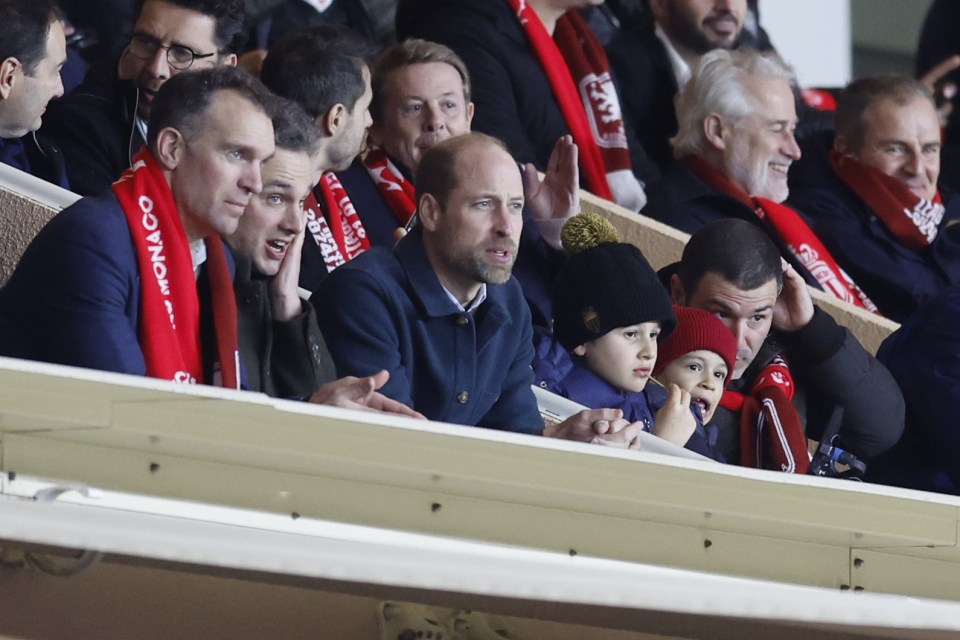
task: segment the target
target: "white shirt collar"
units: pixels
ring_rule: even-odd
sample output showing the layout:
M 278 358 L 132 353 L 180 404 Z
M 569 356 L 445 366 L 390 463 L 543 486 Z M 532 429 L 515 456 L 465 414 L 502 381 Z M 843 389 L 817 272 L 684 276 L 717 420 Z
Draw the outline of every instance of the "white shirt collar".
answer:
M 203 238 L 190 243 L 191 256 L 195 277 L 198 273 L 200 268 L 207 259 L 207 253 L 205 244 Z
M 460 311 L 471 313 L 479 307 L 485 300 L 487 296 L 487 292 L 486 283 L 481 283 L 481 286 L 477 294 L 465 308 L 451 292 L 446 287 L 442 287 L 448 296 L 457 306 Z
M 692 72 L 689 66 L 673 45 L 668 36 L 661 28 L 659 24 L 655 24 L 655 34 L 660 39 L 663 44 L 677 83 L 678 90 L 682 90 L 691 77 Z

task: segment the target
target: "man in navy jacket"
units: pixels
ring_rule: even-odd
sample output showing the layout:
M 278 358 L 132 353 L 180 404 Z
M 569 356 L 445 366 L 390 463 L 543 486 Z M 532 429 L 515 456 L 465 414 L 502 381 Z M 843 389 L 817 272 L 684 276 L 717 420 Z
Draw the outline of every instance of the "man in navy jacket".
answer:
M 418 174 L 420 228 L 401 240 L 393 251 L 375 247 L 335 270 L 320 287 L 320 323 L 340 375 L 368 375 L 384 367 L 391 375 L 382 392 L 433 419 L 523 433 L 533 433 L 585 441 L 601 439 L 624 445 L 636 445 L 639 427 L 622 422 L 619 410 L 584 411 L 557 425 L 544 429 L 531 388 L 533 347 L 530 315 L 519 286 L 511 276 L 522 226 L 523 184 L 514 160 L 501 142 L 482 134 L 467 134 L 437 144 L 423 156 Z

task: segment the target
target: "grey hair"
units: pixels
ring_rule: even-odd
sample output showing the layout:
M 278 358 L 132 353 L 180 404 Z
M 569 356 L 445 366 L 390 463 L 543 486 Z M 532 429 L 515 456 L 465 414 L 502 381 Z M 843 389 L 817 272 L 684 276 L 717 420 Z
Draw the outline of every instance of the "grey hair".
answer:
M 745 86 L 748 78 L 756 76 L 782 79 L 792 86 L 796 84 L 794 70 L 774 53 L 749 50 L 732 50 L 716 49 L 704 55 L 684 89 L 675 99 L 678 128 L 678 132 L 671 140 L 676 158 L 699 155 L 706 151 L 708 147 L 703 125 L 704 120 L 713 113 L 735 124 L 757 107 Z

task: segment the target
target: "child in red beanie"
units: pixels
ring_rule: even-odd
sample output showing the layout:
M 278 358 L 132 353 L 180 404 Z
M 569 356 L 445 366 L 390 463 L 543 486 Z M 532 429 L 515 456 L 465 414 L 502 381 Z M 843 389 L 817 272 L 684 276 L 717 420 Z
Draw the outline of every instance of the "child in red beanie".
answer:
M 659 346 L 659 353 L 653 372 L 657 381 L 665 387 L 673 383 L 690 394 L 692 404 L 698 407 L 704 424 L 708 424 L 719 404 L 727 381 L 734 368 L 737 348 L 736 336 L 715 316 L 703 310 L 675 305 L 673 309 L 677 320 L 677 327 Z

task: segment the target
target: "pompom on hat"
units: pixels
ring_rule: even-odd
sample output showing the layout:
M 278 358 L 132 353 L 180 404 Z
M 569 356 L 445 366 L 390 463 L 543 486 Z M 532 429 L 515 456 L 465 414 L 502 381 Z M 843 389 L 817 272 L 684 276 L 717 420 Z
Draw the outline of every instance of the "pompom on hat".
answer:
M 561 240 L 569 257 L 559 271 L 553 293 L 554 335 L 565 348 L 571 351 L 580 345 L 601 337 L 616 328 L 650 322 L 660 322 L 662 339 L 677 326 L 668 294 L 650 265 L 636 246 L 619 242 L 618 232 L 607 220 L 596 214 L 579 214 L 566 223 L 561 232 Z
M 700 350 L 710 351 L 719 355 L 728 366 L 728 381 L 734 370 L 737 351 L 737 339 L 727 326 L 718 318 L 709 312 L 697 308 L 674 306 L 673 310 L 678 322 L 676 330 L 658 345 L 658 356 L 653 372 L 656 376 L 672 362 L 690 352 Z

